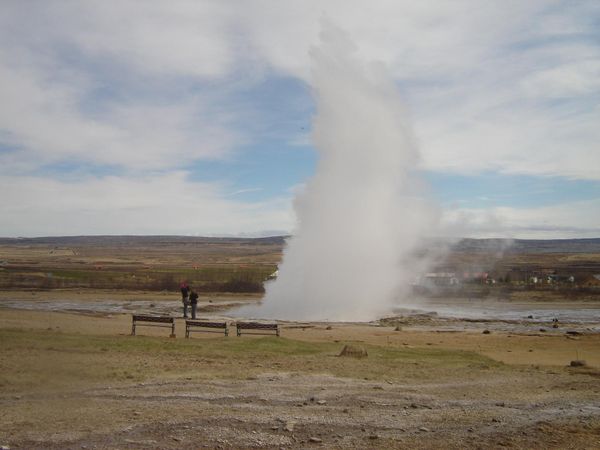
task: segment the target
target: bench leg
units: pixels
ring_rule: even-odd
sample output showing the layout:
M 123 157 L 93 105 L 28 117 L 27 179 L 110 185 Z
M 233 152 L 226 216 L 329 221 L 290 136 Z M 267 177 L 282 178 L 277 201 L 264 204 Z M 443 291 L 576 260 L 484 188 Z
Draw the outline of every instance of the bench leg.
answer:
M 227 326 L 224 330 L 224 333 L 226 337 L 230 334 L 229 333 Z
M 134 321 L 132 324 L 132 328 L 131 335 L 133 336 L 135 335 L 136 325 Z
M 238 327 L 237 329 L 237 336 L 240 337 L 241 335 L 241 331 Z
M 171 338 L 175 338 L 176 337 L 175 332 L 175 323 L 173 323 L 171 329 L 172 327 L 172 331 L 170 336 Z
M 278 327 L 276 330 L 276 336 L 279 337 L 280 335 L 280 331 Z
M 189 328 L 186 324 L 186 332 L 185 337 L 188 338 L 189 338 Z

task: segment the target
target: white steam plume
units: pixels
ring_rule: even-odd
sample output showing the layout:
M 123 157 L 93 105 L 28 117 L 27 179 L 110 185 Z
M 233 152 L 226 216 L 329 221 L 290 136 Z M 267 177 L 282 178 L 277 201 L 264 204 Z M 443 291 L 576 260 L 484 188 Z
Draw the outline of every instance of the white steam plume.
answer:
M 393 81 L 381 65 L 360 63 L 352 42 L 341 31 L 329 24 L 324 24 L 319 47 L 312 49 L 312 81 L 318 109 L 314 122 L 314 142 L 320 156 L 315 175 L 296 199 L 295 204 L 299 227 L 287 244 L 277 280 L 268 284 L 264 301 L 257 313 L 261 317 L 302 320 L 371 320 L 389 311 L 396 302 L 407 294 L 411 280 L 423 268 L 417 255 L 424 236 L 429 235 L 436 217 L 435 210 L 422 198 L 423 187 L 415 175 L 418 154 L 401 100 Z

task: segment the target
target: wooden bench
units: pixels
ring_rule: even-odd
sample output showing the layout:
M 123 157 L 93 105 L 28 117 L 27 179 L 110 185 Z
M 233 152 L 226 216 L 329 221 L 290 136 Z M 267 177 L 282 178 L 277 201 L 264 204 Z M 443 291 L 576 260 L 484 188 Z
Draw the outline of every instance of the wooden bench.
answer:
M 132 328 L 131 335 L 136 335 L 136 326 L 151 326 L 171 328 L 171 333 L 170 337 L 175 337 L 175 319 L 172 317 L 160 317 L 156 316 L 136 315 L 132 315 Z
M 253 322 L 240 322 L 236 324 L 238 338 L 242 334 L 242 330 L 248 331 L 252 334 L 263 334 L 263 335 L 276 333 L 276 336 L 280 336 L 279 324 L 272 324 Z
M 186 320 L 186 338 L 189 338 L 189 334 L 192 332 L 208 332 L 219 333 L 223 332 L 226 337 L 229 333 L 228 326 L 226 322 L 214 322 L 202 321 Z

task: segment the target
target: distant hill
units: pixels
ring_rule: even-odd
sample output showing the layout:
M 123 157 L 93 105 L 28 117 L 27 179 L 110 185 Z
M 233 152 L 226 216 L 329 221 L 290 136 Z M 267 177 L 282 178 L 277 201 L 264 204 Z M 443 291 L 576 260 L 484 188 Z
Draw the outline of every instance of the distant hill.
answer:
M 541 254 L 544 253 L 600 253 L 600 238 L 591 238 L 587 239 L 557 239 L 553 240 L 495 239 L 463 239 L 451 246 L 452 250 L 460 252 L 486 253 L 493 252 Z
M 287 236 L 279 236 L 255 238 L 219 237 L 168 236 L 139 236 L 119 235 L 117 236 L 74 236 L 52 237 L 18 238 L 0 238 L 0 244 L 5 245 L 44 245 L 67 246 L 92 246 L 103 245 L 112 246 L 116 245 L 123 246 L 146 246 L 172 244 L 235 244 L 242 245 L 246 244 L 251 245 L 283 245 Z
M 76 236 L 21 238 L 0 238 L 0 245 L 43 245 L 66 246 L 154 246 L 178 244 L 179 245 L 192 244 L 196 245 L 207 244 L 264 245 L 284 246 L 287 236 L 278 236 L 254 238 L 244 237 L 204 237 L 182 236 L 135 236 L 122 235 L 118 236 Z M 537 240 L 515 239 L 478 239 L 464 238 L 450 245 L 451 250 L 458 252 L 473 253 L 531 253 L 535 254 L 554 253 L 600 253 L 600 238 L 576 239 Z M 430 244 L 434 246 L 442 245 L 443 240 L 437 240 Z

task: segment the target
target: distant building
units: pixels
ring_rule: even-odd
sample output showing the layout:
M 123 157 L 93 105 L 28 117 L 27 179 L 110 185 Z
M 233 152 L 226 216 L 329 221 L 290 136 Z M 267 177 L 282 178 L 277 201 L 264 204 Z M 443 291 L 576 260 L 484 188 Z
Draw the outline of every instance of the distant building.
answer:
M 454 286 L 460 283 L 455 273 L 449 272 L 430 272 L 421 277 L 420 278 L 417 283 L 418 284 L 424 287 L 445 286 Z

